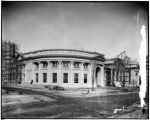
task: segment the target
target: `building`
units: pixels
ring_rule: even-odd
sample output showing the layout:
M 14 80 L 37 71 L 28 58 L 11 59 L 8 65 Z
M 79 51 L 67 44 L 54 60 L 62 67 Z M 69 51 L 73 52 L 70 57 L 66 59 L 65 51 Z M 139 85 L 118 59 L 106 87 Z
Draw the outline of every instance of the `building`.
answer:
M 117 58 L 113 59 L 108 59 L 110 60 L 105 59 L 104 55 L 96 52 L 92 52 L 80 50 L 64 49 L 51 49 L 47 50 L 41 50 L 32 52 L 24 53 L 19 59 L 19 60 L 24 66 L 22 70 L 22 82 L 34 84 L 51 85 L 56 85 L 61 86 L 65 88 L 94 88 L 108 86 L 113 86 L 118 82 L 122 84 L 122 81 L 125 81 L 125 85 L 128 86 L 135 86 L 139 85 L 139 77 L 138 72 L 139 68 L 138 63 L 132 61 L 131 63 L 126 66 L 124 72 L 123 71 L 122 66 L 119 66 L 119 71 L 115 69 L 115 64 L 114 64 Z M 117 59 L 120 60 L 122 59 Z
M 106 86 L 115 86 L 115 82 L 117 85 L 117 83 L 121 83 L 121 85 L 122 85 L 124 81 L 125 86 L 129 86 L 133 87 L 138 86 L 140 85 L 139 70 L 139 63 L 136 61 L 130 60 L 130 63 L 127 64 L 123 66 L 123 62 L 122 60 L 118 58 L 113 58 L 115 59 L 109 59 L 105 61 L 105 77 L 107 81 L 106 82 Z M 121 61 L 120 64 L 118 68 L 115 63 L 117 61 Z
M 24 53 L 23 56 L 24 58 L 19 57 L 19 61 L 23 63 L 24 65 L 22 72 L 22 82 L 26 82 L 35 84 L 50 85 L 56 85 L 61 86 L 67 88 L 95 88 L 98 86 L 105 86 L 104 75 L 104 62 L 105 60 L 104 55 L 96 52 L 83 51 L 79 50 L 59 49 L 51 49 L 49 50 L 41 50 L 32 52 Z

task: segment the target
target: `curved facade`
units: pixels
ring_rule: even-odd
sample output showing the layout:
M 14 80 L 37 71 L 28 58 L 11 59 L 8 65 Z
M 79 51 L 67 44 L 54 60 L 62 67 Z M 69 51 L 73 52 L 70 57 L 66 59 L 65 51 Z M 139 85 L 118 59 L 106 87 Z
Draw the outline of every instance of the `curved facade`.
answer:
M 62 49 L 51 49 L 47 50 L 42 50 L 26 53 L 23 54 L 24 57 L 20 59 L 24 64 L 23 72 L 22 76 L 23 82 L 26 82 L 31 83 L 33 80 L 33 84 L 54 85 L 63 86 L 61 87 L 70 88 L 90 88 L 94 87 L 95 88 L 98 86 L 103 86 L 105 85 L 104 76 L 104 62 L 105 60 L 104 55 L 96 52 L 92 52 L 76 50 Z

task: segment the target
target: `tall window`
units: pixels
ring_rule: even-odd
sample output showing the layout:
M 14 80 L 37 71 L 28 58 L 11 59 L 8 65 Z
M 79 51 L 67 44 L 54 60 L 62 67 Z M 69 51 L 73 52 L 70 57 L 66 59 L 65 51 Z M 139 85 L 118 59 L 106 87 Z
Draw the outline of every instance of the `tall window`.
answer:
M 87 74 L 84 74 L 84 83 L 87 83 Z
M 63 76 L 63 83 L 68 83 L 68 73 L 64 73 Z
M 46 83 L 47 81 L 47 73 L 43 73 L 43 82 Z
M 36 81 L 38 84 L 38 73 L 36 73 Z
M 57 73 L 53 73 L 53 83 L 57 83 Z
M 74 83 L 78 83 L 78 73 L 74 73 Z

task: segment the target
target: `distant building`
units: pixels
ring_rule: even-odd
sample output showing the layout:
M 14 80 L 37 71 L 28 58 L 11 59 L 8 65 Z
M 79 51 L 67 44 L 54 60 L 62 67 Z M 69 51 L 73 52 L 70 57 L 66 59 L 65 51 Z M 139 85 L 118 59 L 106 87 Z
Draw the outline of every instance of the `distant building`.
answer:
M 104 59 L 104 55 L 96 52 L 92 52 L 79 50 L 65 49 L 50 49 L 48 50 L 41 50 L 32 52 L 24 53 L 23 56 L 24 58 L 20 57 L 19 60 L 21 62 L 25 65 L 24 66 L 22 70 L 22 82 L 29 83 L 47 85 L 56 85 L 68 88 L 96 88 L 100 86 L 104 87 L 105 86 L 111 86 L 112 79 L 114 82 L 115 80 L 115 72 L 113 69 L 113 62 L 115 61 L 109 60 Z M 136 81 L 138 78 L 138 69 L 137 64 L 132 64 L 125 69 L 129 71 L 125 73 L 127 84 L 132 85 L 136 85 L 139 83 Z M 121 73 L 119 76 L 120 77 L 117 81 L 121 81 Z
M 114 82 L 118 82 L 122 83 L 123 79 L 126 79 L 124 80 L 125 82 L 125 86 L 133 86 L 131 87 L 139 86 L 140 82 L 139 73 L 139 63 L 136 61 L 131 60 L 130 63 L 127 64 L 124 69 L 124 74 L 123 71 L 121 69 L 117 70 L 116 71 L 116 66 L 114 64 L 116 58 L 114 59 L 110 59 L 105 61 L 105 74 L 107 81 L 106 85 L 109 86 L 113 86 L 114 84 Z

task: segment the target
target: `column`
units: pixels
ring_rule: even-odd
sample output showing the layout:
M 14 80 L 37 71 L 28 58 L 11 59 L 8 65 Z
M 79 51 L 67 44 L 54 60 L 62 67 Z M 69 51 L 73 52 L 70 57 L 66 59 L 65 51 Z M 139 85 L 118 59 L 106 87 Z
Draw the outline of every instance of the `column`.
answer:
M 121 69 L 120 76 L 120 81 L 123 81 L 123 73 Z
M 103 88 L 105 86 L 104 75 L 104 66 L 100 67 L 101 69 L 101 82 L 102 80 L 101 85 Z
M 27 65 L 26 63 L 24 68 L 25 72 L 25 76 L 24 80 L 26 81 L 23 82 L 29 82 L 27 80 L 27 76 L 26 65 Z
M 63 82 L 62 77 L 62 61 L 58 61 L 58 80 L 57 78 L 58 82 L 58 85 L 62 85 Z
M 80 80 L 79 84 L 81 84 L 78 86 L 82 86 L 84 83 L 83 74 L 85 73 L 83 72 L 84 70 L 83 62 L 81 62 L 80 71 L 81 71 L 80 74 Z
M 22 81 L 20 82 L 25 82 L 25 64 L 23 64 L 22 67 Z
M 116 69 L 114 69 L 114 81 L 116 81 Z
M 120 83 L 120 68 L 118 71 L 118 80 Z
M 32 63 L 32 77 L 33 83 L 36 83 L 35 74 L 35 67 L 36 67 L 34 63 Z
M 107 74 L 105 67 L 104 70 L 104 77 L 105 85 L 109 86 L 108 85 Z M 111 81 L 111 80 L 110 79 L 110 81 Z
M 129 68 L 129 85 L 131 82 L 131 70 Z
M 92 86 L 92 90 L 94 90 L 94 89 L 95 85 L 94 87 L 95 80 L 95 76 L 94 63 L 92 63 L 91 66 L 91 74 Z
M 53 83 L 53 79 L 52 72 L 52 62 L 50 60 L 50 83 Z
M 41 83 L 42 85 L 43 81 L 42 77 L 43 79 L 42 74 L 42 63 L 39 62 L 39 68 L 38 77 L 39 79 L 38 80 L 40 85 Z
M 113 86 L 113 69 L 111 69 L 111 86 Z
M 96 69 L 97 65 L 95 64 L 94 64 L 93 69 L 93 76 L 94 88 L 97 88 L 98 81 L 96 75 Z
M 70 71 L 71 69 L 70 77 L 71 75 L 70 80 L 70 84 L 73 85 L 74 83 L 74 79 L 73 75 L 74 77 L 73 72 L 73 63 L 75 62 L 71 61 L 70 62 Z
M 90 62 L 89 66 L 88 70 L 89 68 L 88 73 L 87 83 L 89 86 L 90 84 L 92 88 L 92 64 Z
M 50 75 L 51 68 L 50 63 L 51 62 L 47 61 L 48 65 L 47 72 L 47 83 L 50 84 L 51 82 L 51 73 Z

